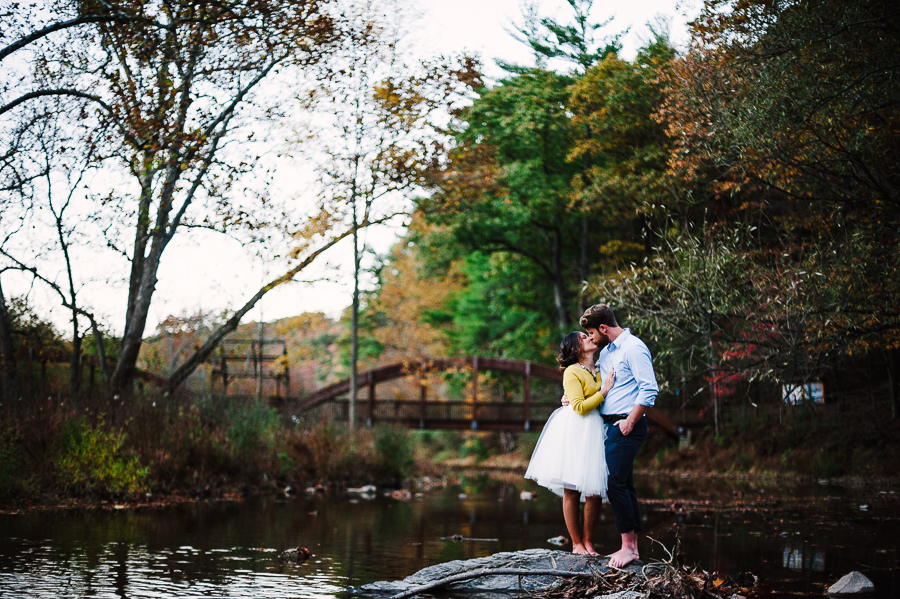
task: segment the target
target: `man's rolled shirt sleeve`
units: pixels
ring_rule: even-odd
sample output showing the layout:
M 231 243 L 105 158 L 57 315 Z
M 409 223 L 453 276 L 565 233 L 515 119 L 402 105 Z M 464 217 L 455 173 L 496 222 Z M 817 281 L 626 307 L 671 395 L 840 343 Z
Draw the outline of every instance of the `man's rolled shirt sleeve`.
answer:
M 659 391 L 658 385 L 652 363 L 651 354 L 645 344 L 642 343 L 634 349 L 633 361 L 631 365 L 632 373 L 637 384 L 637 397 L 634 404 L 653 407 L 655 403 L 655 399 Z

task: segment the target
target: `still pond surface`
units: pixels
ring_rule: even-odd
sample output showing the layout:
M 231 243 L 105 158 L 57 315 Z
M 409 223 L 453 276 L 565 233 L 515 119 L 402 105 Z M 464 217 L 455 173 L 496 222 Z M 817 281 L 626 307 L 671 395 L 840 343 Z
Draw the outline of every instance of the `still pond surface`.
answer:
M 425 491 L 421 498 L 397 499 L 380 494 L 370 499 L 339 492 L 251 498 L 240 502 L 208 502 L 119 510 L 72 510 L 0 515 L 0 597 L 126 597 L 132 599 L 158 597 L 223 597 L 270 598 L 351 597 L 347 589 L 372 581 L 399 579 L 435 563 L 530 548 L 552 548 L 547 539 L 565 534 L 560 498 L 516 478 L 463 477 L 458 483 Z M 665 554 L 648 536 L 671 548 L 679 538 L 687 563 L 728 574 L 751 571 L 775 589 L 776 595 L 821 595 L 825 584 L 853 570 L 861 570 L 875 582 L 878 599 L 900 597 L 900 492 L 894 489 L 850 489 L 816 484 L 796 486 L 641 476 L 639 481 L 645 531 L 641 548 L 643 558 L 663 558 Z M 600 547 L 611 551 L 618 547 L 610 509 L 606 505 L 598 531 Z M 314 556 L 301 566 L 279 563 L 276 552 L 295 545 L 308 547 Z M 521 490 L 536 491 L 535 501 L 521 501 Z M 491 540 L 453 542 L 452 535 Z

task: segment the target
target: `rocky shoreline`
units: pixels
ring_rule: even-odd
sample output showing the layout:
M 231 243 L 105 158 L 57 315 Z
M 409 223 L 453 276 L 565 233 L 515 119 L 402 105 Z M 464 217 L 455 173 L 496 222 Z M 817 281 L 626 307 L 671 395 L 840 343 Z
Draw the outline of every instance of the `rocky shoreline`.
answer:
M 391 597 L 415 591 L 428 585 L 455 577 L 471 575 L 471 578 L 448 584 L 441 590 L 465 592 L 473 599 L 489 599 L 508 598 L 511 592 L 537 593 L 548 589 L 560 582 L 560 577 L 543 574 L 502 574 L 485 576 L 479 574 L 485 571 L 517 570 L 523 572 L 534 571 L 538 572 L 555 571 L 590 574 L 609 572 L 608 557 L 575 555 L 569 552 L 546 549 L 530 549 L 514 552 L 505 552 L 468 560 L 456 560 L 425 568 L 402 580 L 394 581 L 381 581 L 364 585 L 353 592 L 375 597 Z M 622 570 L 639 574 L 644 566 L 643 562 L 633 562 Z
M 712 599 L 742 599 L 765 596 L 773 591 L 750 572 L 733 577 L 689 568 L 675 563 L 675 556 L 670 552 L 670 561 L 634 562 L 622 568 L 611 568 L 607 556 L 584 556 L 551 549 L 529 549 L 513 552 L 504 552 L 467 560 L 456 560 L 427 567 L 401 580 L 375 582 L 351 589 L 352 593 L 375 598 L 404 599 L 436 592 L 464 593 L 469 599 L 508 599 L 514 594 L 564 599 L 574 597 L 590 597 L 594 599 L 645 599 L 650 596 L 705 597 Z M 826 595 L 836 598 L 869 597 L 876 591 L 872 581 L 857 570 L 846 575 L 826 589 Z

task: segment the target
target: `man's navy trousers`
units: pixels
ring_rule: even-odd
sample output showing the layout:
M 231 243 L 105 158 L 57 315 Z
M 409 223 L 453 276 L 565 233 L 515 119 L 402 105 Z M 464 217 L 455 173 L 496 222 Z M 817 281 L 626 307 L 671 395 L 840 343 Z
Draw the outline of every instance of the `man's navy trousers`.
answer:
M 608 423 L 617 417 L 603 416 L 607 423 L 607 435 L 605 448 L 607 465 L 609 473 L 608 484 L 608 498 L 613 510 L 617 530 L 621 533 L 642 530 L 640 514 L 634 483 L 633 471 L 635 458 L 648 433 L 648 424 L 646 416 L 641 417 L 628 435 L 623 435 L 618 425 Z

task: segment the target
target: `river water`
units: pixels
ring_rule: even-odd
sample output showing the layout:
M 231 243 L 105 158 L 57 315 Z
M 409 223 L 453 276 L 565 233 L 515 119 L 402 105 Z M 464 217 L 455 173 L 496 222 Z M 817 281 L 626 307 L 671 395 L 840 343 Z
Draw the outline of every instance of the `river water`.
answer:
M 346 589 L 372 581 L 398 579 L 434 563 L 536 547 L 552 548 L 547 539 L 565 534 L 560 499 L 513 476 L 501 480 L 478 476 L 463 477 L 454 483 L 424 491 L 419 498 L 387 497 L 381 491 L 371 499 L 341 492 L 252 497 L 243 501 L 209 501 L 133 509 L 36 511 L 0 517 L 0 597 L 129 597 L 224 597 L 271 598 L 350 597 Z M 878 598 L 900 597 L 900 492 L 890 489 L 850 489 L 817 484 L 791 486 L 703 479 L 638 476 L 645 531 L 640 549 L 644 558 L 664 558 L 664 552 L 650 537 L 671 548 L 679 540 L 688 564 L 733 575 L 747 570 L 756 574 L 779 595 L 821 595 L 825 584 L 853 570 L 860 570 L 875 582 Z M 618 547 L 610 509 L 606 505 L 598 529 L 598 547 L 611 551 Z M 282 564 L 276 552 L 295 545 L 309 547 L 314 557 L 300 565 Z M 535 501 L 520 500 L 521 490 L 536 491 Z M 456 542 L 448 538 L 455 535 L 486 540 Z

